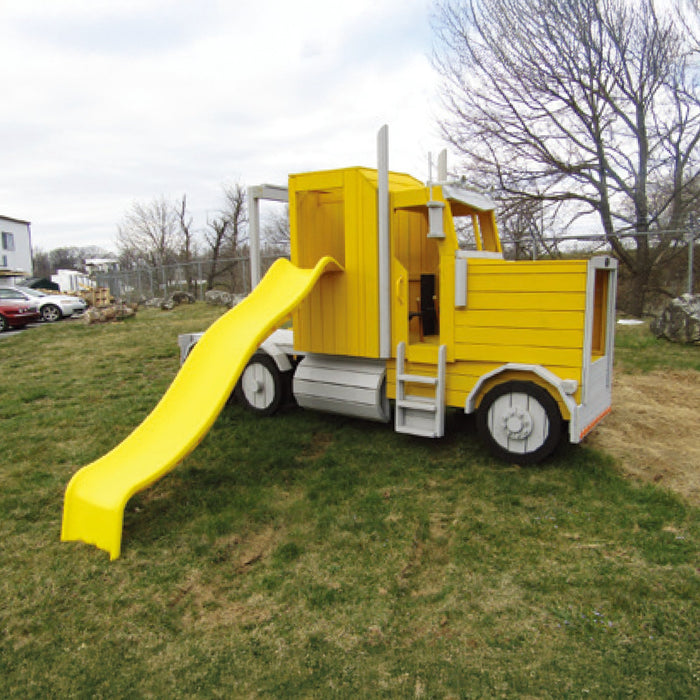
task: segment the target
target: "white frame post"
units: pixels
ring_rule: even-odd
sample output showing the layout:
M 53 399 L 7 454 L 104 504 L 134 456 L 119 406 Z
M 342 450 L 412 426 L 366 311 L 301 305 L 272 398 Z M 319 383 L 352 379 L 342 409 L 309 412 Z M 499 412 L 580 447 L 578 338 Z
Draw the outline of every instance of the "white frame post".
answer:
M 390 264 L 389 197 L 388 142 L 388 126 L 384 124 L 378 132 L 377 143 L 378 172 L 377 197 L 378 221 L 378 273 L 379 295 L 379 354 L 382 359 L 389 359 L 391 355 L 391 304 L 390 281 Z
M 250 265 L 251 291 L 256 287 L 261 278 L 260 231 L 259 200 L 264 200 L 288 203 L 288 188 L 283 186 L 265 184 L 248 187 L 249 231 Z

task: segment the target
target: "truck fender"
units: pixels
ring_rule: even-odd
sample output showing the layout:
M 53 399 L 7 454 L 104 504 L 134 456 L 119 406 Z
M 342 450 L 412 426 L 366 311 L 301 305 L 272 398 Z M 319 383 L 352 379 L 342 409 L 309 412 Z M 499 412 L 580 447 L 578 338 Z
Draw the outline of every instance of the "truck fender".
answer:
M 568 410 L 570 423 L 570 427 L 574 425 L 577 414 L 577 405 L 573 396 L 578 388 L 578 381 L 570 379 L 566 380 L 562 379 L 549 370 L 539 365 L 535 365 L 515 363 L 507 363 L 481 376 L 470 392 L 465 402 L 465 413 L 470 414 L 476 410 L 477 402 L 480 398 L 485 384 L 491 379 L 506 372 L 534 374 L 545 382 L 553 391 L 554 395 L 559 397 Z M 573 438 L 572 442 L 579 442 Z M 571 437 L 574 433 L 570 430 Z
M 293 369 L 288 352 L 288 347 L 294 342 L 291 339 L 291 331 L 277 330 L 260 345 L 259 351 L 264 352 L 272 358 L 280 372 L 286 372 Z

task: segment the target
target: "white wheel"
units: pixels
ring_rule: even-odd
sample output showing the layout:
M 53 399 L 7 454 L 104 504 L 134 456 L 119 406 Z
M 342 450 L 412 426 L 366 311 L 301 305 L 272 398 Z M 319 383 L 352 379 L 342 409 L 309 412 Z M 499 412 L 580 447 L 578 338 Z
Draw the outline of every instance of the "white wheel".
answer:
M 494 388 L 484 397 L 477 416 L 477 426 L 481 435 L 493 453 L 500 458 L 527 463 L 538 462 L 550 455 L 558 443 L 560 437 L 561 419 L 557 404 L 551 396 L 543 388 L 528 382 L 509 382 Z
M 236 388 L 236 395 L 246 408 L 254 412 L 265 415 L 271 415 L 279 409 L 283 399 L 283 384 L 280 372 L 272 358 L 264 354 L 256 354 L 251 359 L 242 374 Z
M 51 323 L 55 322 L 61 319 L 62 315 L 59 307 L 53 304 L 49 304 L 41 308 L 41 315 L 44 321 Z

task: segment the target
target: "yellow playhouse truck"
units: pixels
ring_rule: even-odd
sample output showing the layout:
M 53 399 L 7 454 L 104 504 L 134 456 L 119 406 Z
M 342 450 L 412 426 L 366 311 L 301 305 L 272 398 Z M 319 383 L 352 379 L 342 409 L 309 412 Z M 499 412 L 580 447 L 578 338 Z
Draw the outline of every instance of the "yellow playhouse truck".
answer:
M 398 432 L 432 438 L 443 436 L 448 406 L 476 415 L 478 431 L 496 456 L 520 463 L 536 462 L 550 455 L 558 443 L 565 425 L 569 441 L 577 443 L 610 411 L 617 262 L 606 255 L 588 260 L 507 261 L 503 257 L 491 200 L 447 181 L 443 159 L 436 181 L 425 184 L 409 176 L 388 171 L 386 127 L 380 132 L 378 169 L 352 168 L 290 175 L 288 188 L 265 185 L 249 189 L 253 292 L 203 333 L 180 336 L 183 365 L 165 395 L 141 425 L 110 452 L 76 472 L 66 488 L 61 539 L 90 542 L 119 557 L 123 514 L 128 499 L 173 469 L 204 437 L 233 391 L 254 411 L 273 414 L 291 392 L 300 406 L 388 422 L 392 419 Z M 279 259 L 259 281 L 258 206 L 261 199 L 289 201 L 292 261 Z M 461 250 L 455 226 L 471 232 L 474 250 Z M 292 315 L 292 330 L 276 330 Z

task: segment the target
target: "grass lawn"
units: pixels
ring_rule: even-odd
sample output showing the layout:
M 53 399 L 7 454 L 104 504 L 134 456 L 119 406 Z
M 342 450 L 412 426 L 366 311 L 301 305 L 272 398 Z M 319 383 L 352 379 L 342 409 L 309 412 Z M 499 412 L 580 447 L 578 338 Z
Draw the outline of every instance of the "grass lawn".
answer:
M 700 695 L 699 511 L 662 488 L 621 478 L 612 458 L 587 446 L 565 449 L 545 465 L 524 469 L 494 461 L 477 442 L 473 421 L 457 413 L 448 415 L 448 436 L 438 442 L 394 434 L 390 427 L 290 408 L 275 418 L 257 419 L 234 405 L 227 406 L 202 444 L 172 473 L 131 500 L 126 509 L 121 559 L 109 564 L 107 554 L 83 543 L 59 543 L 64 488 L 75 471 L 116 445 L 150 412 L 178 370 L 177 334 L 203 329 L 221 312 L 200 304 L 167 312 L 148 309 L 121 323 L 88 327 L 79 322 L 62 323 L 3 338 L 0 344 L 2 452 L 0 471 L 0 698 L 91 697 L 322 697 L 527 698 L 593 697 L 686 698 Z M 622 329 L 618 341 L 618 371 L 642 371 L 660 366 L 699 370 L 697 348 L 673 348 L 638 329 Z

